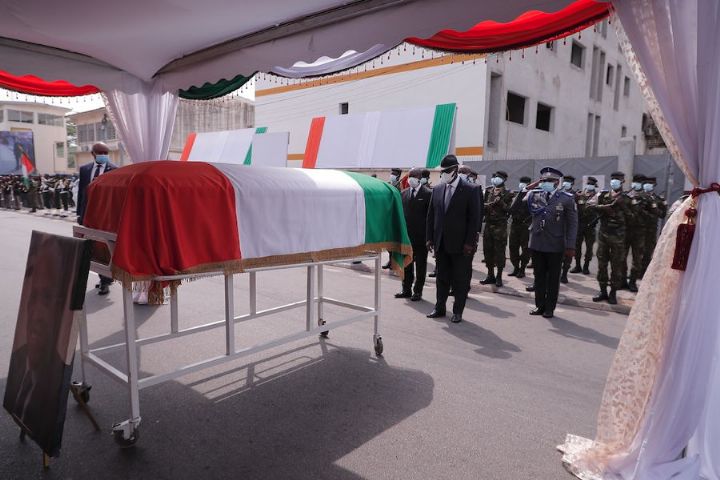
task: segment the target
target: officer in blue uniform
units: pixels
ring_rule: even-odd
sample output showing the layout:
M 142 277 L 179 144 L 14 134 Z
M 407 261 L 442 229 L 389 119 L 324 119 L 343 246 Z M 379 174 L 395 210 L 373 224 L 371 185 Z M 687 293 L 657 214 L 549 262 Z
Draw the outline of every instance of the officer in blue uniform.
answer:
M 529 248 L 532 253 L 535 279 L 535 302 L 536 308 L 531 311 L 530 315 L 541 315 L 545 318 L 552 318 L 557 303 L 562 265 L 565 256 L 573 257 L 575 253 L 578 219 L 573 192 L 563 191 L 559 186 L 563 173 L 553 167 L 544 167 L 541 171 L 540 179 L 529 187 L 536 187 L 528 194 L 528 204 L 532 217 L 530 232 Z

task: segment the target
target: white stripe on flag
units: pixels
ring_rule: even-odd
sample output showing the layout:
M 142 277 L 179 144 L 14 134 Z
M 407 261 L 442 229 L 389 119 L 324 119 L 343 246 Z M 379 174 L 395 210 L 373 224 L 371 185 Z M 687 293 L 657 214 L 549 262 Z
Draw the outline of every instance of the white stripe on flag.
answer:
M 357 182 L 343 172 L 328 170 L 258 167 L 251 168 L 230 164 L 214 164 L 231 182 L 235 190 L 241 254 L 244 259 L 309 252 L 339 248 L 355 247 L 365 243 L 365 203 L 363 190 Z

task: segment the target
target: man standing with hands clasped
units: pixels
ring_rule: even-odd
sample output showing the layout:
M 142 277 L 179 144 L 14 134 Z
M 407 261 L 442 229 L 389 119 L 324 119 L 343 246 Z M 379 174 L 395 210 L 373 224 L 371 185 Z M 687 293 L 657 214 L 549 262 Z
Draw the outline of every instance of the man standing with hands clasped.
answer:
M 527 187 L 530 188 L 541 187 L 531 191 L 528 197 L 528 203 L 532 218 L 530 233 L 529 247 L 532 252 L 535 278 L 535 302 L 536 308 L 531 311 L 530 315 L 541 315 L 545 318 L 553 318 L 558 296 L 561 270 L 564 257 L 573 257 L 575 253 L 578 217 L 573 194 L 557 188 L 563 175 L 557 168 L 543 167 L 540 179 Z
M 426 238 L 428 250 L 435 250 L 437 269 L 437 294 L 435 308 L 427 317 L 432 318 L 444 317 L 446 313 L 446 304 L 451 284 L 454 292 L 453 314 L 451 321 L 455 323 L 461 322 L 469 288 L 468 278 L 475 249 L 476 234 L 478 229 L 479 211 L 479 200 L 476 188 L 458 176 L 459 163 L 455 155 L 447 155 L 440 164 L 441 171 L 440 182 L 433 190 L 427 220 Z

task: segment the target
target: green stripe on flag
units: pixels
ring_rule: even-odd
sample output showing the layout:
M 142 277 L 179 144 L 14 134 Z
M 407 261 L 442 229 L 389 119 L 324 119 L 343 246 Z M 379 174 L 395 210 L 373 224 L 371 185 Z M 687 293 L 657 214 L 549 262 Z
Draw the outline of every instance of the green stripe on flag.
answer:
M 389 242 L 409 246 L 410 242 L 405 222 L 400 192 L 390 184 L 367 175 L 353 172 L 345 172 L 360 185 L 364 193 L 366 217 L 365 244 L 387 243 Z M 392 252 L 393 259 L 401 268 L 404 264 L 404 255 L 399 252 Z
M 426 160 L 426 168 L 434 168 L 439 166 L 443 158 L 449 151 L 451 135 L 455 116 L 456 103 L 450 103 L 436 106 L 430 142 Z
M 252 143 L 251 143 L 243 163 L 245 165 L 251 165 L 252 159 Z M 262 134 L 267 132 L 267 127 L 258 127 L 255 132 L 255 134 Z

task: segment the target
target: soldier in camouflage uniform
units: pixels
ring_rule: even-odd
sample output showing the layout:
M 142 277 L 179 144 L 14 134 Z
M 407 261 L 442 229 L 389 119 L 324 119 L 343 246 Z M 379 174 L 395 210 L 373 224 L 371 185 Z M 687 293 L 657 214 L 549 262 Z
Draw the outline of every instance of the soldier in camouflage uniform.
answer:
M 494 284 L 498 287 L 502 287 L 502 272 L 505 266 L 508 235 L 508 216 L 513 197 L 512 193 L 504 186 L 508 176 L 505 171 L 496 171 L 491 178 L 492 187 L 487 188 L 484 196 L 485 228 L 483 234 L 483 248 L 484 258 L 488 271 L 486 278 L 479 283 L 486 285 Z M 494 272 L 497 267 L 497 274 Z
M 596 228 L 599 218 L 597 213 L 588 208 L 588 203 L 598 194 L 597 189 L 598 180 L 594 177 L 590 176 L 583 190 L 576 193 L 575 197 L 578 213 L 578 233 L 576 242 L 575 257 L 575 266 L 569 273 L 577 273 L 590 274 L 589 267 L 593 254 L 593 249 L 596 238 Z M 581 267 L 582 250 L 583 242 L 585 245 L 585 253 L 583 266 Z
M 530 255 L 528 246 L 529 240 L 529 228 L 532 221 L 532 217 L 529 210 L 527 200 L 527 186 L 533 181 L 529 176 L 524 176 L 520 178 L 519 190 L 516 194 L 510 208 L 511 222 L 509 238 L 509 246 L 510 260 L 513 266 L 513 271 L 508 275 L 520 278 L 525 278 L 525 270 L 529 261 Z
M 643 204 L 645 208 L 644 214 L 640 222 L 642 226 L 644 241 L 644 251 L 643 262 L 640 279 L 644 274 L 651 260 L 656 245 L 657 239 L 658 220 L 664 219 L 667 213 L 668 208 L 665 199 L 661 196 L 655 193 L 655 189 L 657 182 L 656 177 L 647 177 L 643 186 L 647 201 Z
M 626 192 L 621 189 L 624 182 L 624 173 L 615 171 L 611 176 L 611 190 L 602 192 L 594 198 L 589 207 L 600 215 L 600 223 L 597 254 L 598 262 L 598 273 L 597 278 L 600 288 L 600 293 L 591 300 L 595 302 L 606 301 L 611 304 L 617 304 L 616 293 L 623 284 L 623 274 L 622 265 L 624 258 L 626 223 L 630 218 L 630 212 L 629 208 L 630 200 Z M 611 268 L 611 278 L 608 274 L 609 264 Z M 608 295 L 608 282 L 611 289 Z
M 575 195 L 574 188 L 575 177 L 571 175 L 568 175 L 563 177 L 561 186 L 559 190 L 573 196 L 573 200 Z M 568 283 L 568 273 L 570 269 L 573 257 L 567 256 L 563 256 L 563 263 L 561 273 L 560 282 L 566 284 Z
M 642 269 L 644 252 L 644 231 L 640 223 L 640 219 L 643 215 L 645 208 L 646 196 L 643 191 L 644 175 L 639 174 L 633 176 L 633 181 L 630 190 L 626 193 L 630 199 L 629 209 L 633 220 L 626 223 L 625 250 L 623 264 L 623 283 L 622 288 L 626 288 L 633 292 L 638 292 L 636 281 L 640 277 Z M 628 275 L 627 259 L 630 253 L 632 249 L 632 265 L 629 278 Z

